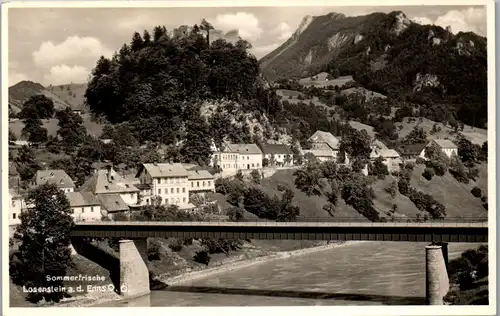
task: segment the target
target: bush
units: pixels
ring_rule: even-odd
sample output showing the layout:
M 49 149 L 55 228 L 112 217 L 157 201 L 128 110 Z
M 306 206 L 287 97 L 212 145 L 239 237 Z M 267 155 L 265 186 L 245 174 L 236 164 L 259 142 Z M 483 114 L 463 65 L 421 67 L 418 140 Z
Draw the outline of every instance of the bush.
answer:
M 483 206 L 487 211 L 488 209 L 488 203 L 484 203 Z
M 416 160 L 416 164 L 425 164 L 425 159 L 421 157 L 417 157 Z
M 472 188 L 471 192 L 474 197 L 479 198 L 480 198 L 482 193 L 480 188 L 476 186 L 473 188 Z
M 482 196 L 481 199 L 482 202 L 485 203 L 489 200 L 488 199 L 487 196 Z
M 405 195 L 407 195 L 409 191 L 410 186 L 409 185 L 409 181 L 408 179 L 403 177 L 404 178 L 400 178 L 398 182 L 398 187 L 400 194 Z
M 253 182 L 256 184 L 260 184 L 261 180 L 261 175 L 259 171 L 257 170 L 252 170 L 250 174 L 252 181 Z
M 148 255 L 148 259 L 149 261 L 160 260 L 160 256 L 161 244 L 159 241 L 155 240 L 150 240 L 148 243 L 147 251 Z
M 244 218 L 243 210 L 241 208 L 237 207 L 232 207 L 227 210 L 227 214 L 229 218 L 230 221 L 237 222 L 243 220 Z
M 393 181 L 389 187 L 385 188 L 385 191 L 394 199 L 396 196 L 398 188 L 397 182 L 395 181 Z
M 193 257 L 193 260 L 196 262 L 207 265 L 207 267 L 211 259 L 209 254 L 208 254 L 207 250 L 198 250 Z
M 184 243 L 185 242 L 181 239 L 177 239 L 176 237 L 173 242 L 168 245 L 169 248 L 174 252 L 180 252 L 182 250 Z
M 183 240 L 183 244 L 186 246 L 189 246 L 193 244 L 193 238 L 187 238 Z
M 423 171 L 422 176 L 426 179 L 430 181 L 435 174 L 433 169 L 429 168 L 425 168 L 424 173 Z

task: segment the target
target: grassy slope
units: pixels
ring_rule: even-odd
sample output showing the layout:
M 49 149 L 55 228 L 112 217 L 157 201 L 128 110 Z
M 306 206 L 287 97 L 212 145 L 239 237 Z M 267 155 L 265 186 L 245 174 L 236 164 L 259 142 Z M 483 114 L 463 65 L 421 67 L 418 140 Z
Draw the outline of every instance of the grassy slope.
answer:
M 328 213 L 321 208 L 327 203 L 325 197 L 309 197 L 299 190 L 295 188 L 293 174 L 295 170 L 279 170 L 271 177 L 262 180 L 262 186 L 264 190 L 270 194 L 279 194 L 277 188 L 280 183 L 292 188 L 295 194 L 293 201 L 294 205 L 300 206 L 301 211 L 300 215 L 306 217 L 312 217 L 321 218 L 330 217 Z M 338 217 L 362 217 L 354 209 L 346 205 L 343 200 L 340 200 L 338 204 L 335 216 Z
M 391 183 L 395 180 L 397 181 L 397 178 L 393 176 L 386 176 L 385 179 L 376 181 L 372 186 L 374 190 L 376 196 L 373 202 L 375 206 L 378 211 L 385 215 L 385 213 L 392 209 L 393 204 L 397 205 L 396 217 L 402 216 L 415 217 L 418 210 L 415 205 L 411 202 L 409 198 L 403 195 L 401 195 L 398 191 L 394 199 L 385 191 L 385 188 L 389 187 Z
M 450 126 L 446 126 L 441 123 L 437 123 L 437 127 L 441 127 L 442 131 L 432 135 L 430 133 L 435 122 L 426 118 L 421 118 L 422 123 L 418 117 L 414 122 L 410 123 L 408 122 L 408 118 L 404 118 L 403 122 L 399 122 L 395 124 L 398 130 L 398 134 L 401 139 L 406 137 L 410 133 L 412 129 L 416 126 L 423 129 L 427 134 L 427 139 L 431 140 L 437 138 L 451 138 L 449 139 L 456 138 L 450 134 L 453 130 Z M 482 145 L 484 141 L 487 141 L 488 137 L 486 129 L 482 129 L 469 126 L 465 125 L 462 134 L 472 142 Z
M 89 133 L 97 137 L 101 135 L 103 125 L 92 121 L 88 114 L 83 114 L 82 116 L 83 120 L 83 124 Z M 55 136 L 59 128 L 57 119 L 50 119 L 48 120 L 42 120 L 43 124 L 43 127 L 47 129 L 49 135 Z M 20 138 L 22 129 L 24 127 L 24 123 L 19 120 L 17 121 L 9 122 L 9 127 L 18 138 Z
M 45 88 L 49 91 L 55 95 L 73 109 L 80 106 L 84 103 L 84 94 L 87 88 L 87 84 L 65 84 L 67 85 L 52 86 Z
M 476 182 L 471 181 L 468 185 L 456 181 L 451 174 L 447 173 L 443 177 L 435 176 L 429 181 L 421 176 L 424 169 L 424 165 L 417 165 L 412 175 L 411 182 L 412 187 L 433 196 L 436 200 L 440 202 L 446 207 L 447 217 L 463 217 L 486 216 L 487 212 L 483 207 L 480 199 L 473 197 L 470 191 L 476 184 Z M 484 179 L 478 179 L 477 183 L 482 183 L 484 189 Z M 480 168 L 486 168 L 486 165 L 481 165 Z M 482 173 L 484 176 L 485 172 L 483 169 Z

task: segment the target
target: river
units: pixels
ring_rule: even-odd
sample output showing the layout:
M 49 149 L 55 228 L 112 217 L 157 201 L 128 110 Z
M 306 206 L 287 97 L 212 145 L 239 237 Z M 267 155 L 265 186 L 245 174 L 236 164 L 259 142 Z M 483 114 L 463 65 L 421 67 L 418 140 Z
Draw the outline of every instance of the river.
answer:
M 159 291 L 153 291 L 150 295 L 128 301 L 122 301 L 104 304 L 98 306 L 126 307 L 137 306 L 167 307 L 172 306 L 262 306 L 349 305 L 425 305 L 425 243 L 385 242 L 363 242 L 300 256 L 272 261 L 235 270 L 212 275 L 182 284 L 171 286 Z M 449 259 L 457 258 L 465 249 L 478 248 L 478 244 L 466 244 L 450 243 L 449 248 Z

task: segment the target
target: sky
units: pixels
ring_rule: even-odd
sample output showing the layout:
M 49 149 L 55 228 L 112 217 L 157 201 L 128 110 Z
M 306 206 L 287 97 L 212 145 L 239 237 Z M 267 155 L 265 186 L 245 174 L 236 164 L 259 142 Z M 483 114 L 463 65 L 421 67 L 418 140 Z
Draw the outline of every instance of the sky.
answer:
M 8 8 L 8 36 L 9 86 L 23 80 L 38 82 L 46 86 L 73 83 L 82 83 L 86 82 L 93 67 L 101 55 L 109 57 L 125 43 L 129 43 L 135 30 L 141 33 L 146 29 L 151 32 L 155 25 L 164 25 L 169 31 L 181 25 L 193 25 L 205 18 L 217 29 L 224 31 L 238 29 L 240 36 L 252 43 L 252 53 L 259 59 L 276 48 L 290 37 L 306 15 L 322 15 L 332 12 L 342 13 L 348 16 L 364 15 L 375 12 L 403 11 L 409 19 L 421 24 L 435 24 L 443 27 L 450 26 L 452 32 L 471 31 L 486 37 L 486 8 L 482 6 L 422 6 L 390 6 L 364 7 L 360 6 L 270 7 L 224 7 L 158 8 Z

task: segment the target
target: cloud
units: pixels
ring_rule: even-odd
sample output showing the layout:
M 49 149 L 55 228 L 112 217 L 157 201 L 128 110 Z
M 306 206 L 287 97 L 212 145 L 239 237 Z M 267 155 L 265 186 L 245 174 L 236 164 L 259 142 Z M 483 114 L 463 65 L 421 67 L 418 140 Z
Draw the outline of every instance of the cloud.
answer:
M 63 64 L 61 65 L 57 65 L 50 68 L 49 73 L 44 74 L 44 84 L 47 85 L 51 84 L 54 85 L 58 85 L 72 83 L 86 83 L 90 72 L 88 68 L 80 66 L 73 66 L 73 67 Z
M 255 57 L 259 59 L 272 51 L 281 45 L 281 43 L 274 43 L 272 44 L 254 47 L 249 51 L 255 55 Z
M 282 22 L 274 29 L 273 33 L 276 34 L 277 34 L 279 40 L 284 41 L 290 38 L 294 32 L 294 31 L 286 22 Z
M 217 15 L 213 24 L 215 29 L 220 29 L 224 31 L 228 31 L 236 29 L 240 30 L 239 31 L 239 35 L 244 39 L 251 40 L 255 40 L 259 38 L 263 31 L 259 24 L 259 20 L 255 15 L 244 12 L 238 12 L 234 14 L 221 14 Z
M 416 17 L 412 20 L 420 24 L 434 24 L 445 28 L 450 25 L 452 33 L 464 32 L 468 32 L 470 31 L 483 36 L 486 36 L 486 10 L 483 8 L 469 8 L 462 10 L 451 10 L 440 16 L 434 21 L 433 21 L 426 17 Z
M 93 65 L 101 55 L 108 57 L 112 56 L 112 51 L 106 48 L 97 38 L 89 37 L 69 36 L 63 42 L 56 44 L 50 41 L 43 42 L 40 46 L 39 49 L 32 54 L 36 67 L 50 68 L 50 67 L 62 64 L 73 66 L 83 65 L 88 66 Z
M 28 78 L 25 74 L 12 71 L 9 70 L 8 78 L 9 84 L 8 82 L 9 86 L 15 85 L 21 81 L 28 80 Z

